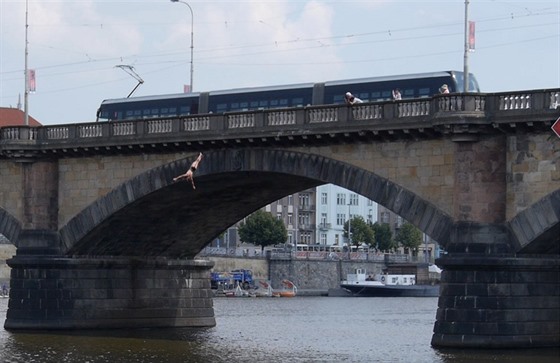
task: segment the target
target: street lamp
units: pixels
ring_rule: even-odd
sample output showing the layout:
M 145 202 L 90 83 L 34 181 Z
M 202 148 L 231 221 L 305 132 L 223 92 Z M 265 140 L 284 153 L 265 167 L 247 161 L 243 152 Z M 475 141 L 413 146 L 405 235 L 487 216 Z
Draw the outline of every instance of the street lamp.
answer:
M 189 92 L 193 92 L 193 76 L 194 68 L 193 64 L 194 34 L 194 16 L 193 11 L 191 7 L 187 2 L 178 0 L 169 0 L 172 2 L 179 3 L 183 3 L 189 8 L 191 16 L 191 29 L 190 50 L 190 88 Z

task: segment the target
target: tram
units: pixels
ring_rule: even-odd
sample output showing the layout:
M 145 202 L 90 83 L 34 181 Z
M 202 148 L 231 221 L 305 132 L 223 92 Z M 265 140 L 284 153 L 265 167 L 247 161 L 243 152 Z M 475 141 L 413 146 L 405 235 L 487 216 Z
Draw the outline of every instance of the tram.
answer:
M 175 117 L 197 114 L 219 113 L 279 108 L 302 107 L 310 105 L 317 105 L 343 103 L 345 93 L 350 92 L 365 102 L 385 101 L 391 99 L 393 89 L 399 88 L 403 99 L 408 99 L 430 97 L 438 93 L 441 86 L 446 83 L 450 92 L 460 92 L 464 89 L 463 72 L 457 71 L 436 72 L 332 81 L 324 82 L 224 90 L 136 97 L 104 100 L 97 111 L 97 121 L 111 121 Z M 469 73 L 469 92 L 480 92 L 475 76 Z

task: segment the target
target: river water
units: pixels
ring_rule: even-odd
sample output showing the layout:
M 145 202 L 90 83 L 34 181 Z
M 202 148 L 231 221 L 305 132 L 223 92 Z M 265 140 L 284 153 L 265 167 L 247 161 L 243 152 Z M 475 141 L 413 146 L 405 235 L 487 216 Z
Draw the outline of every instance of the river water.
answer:
M 265 363 L 284 362 L 390 362 L 463 363 L 510 362 L 559 363 L 560 349 L 507 350 L 509 351 L 435 350 L 430 344 L 438 298 L 394 298 L 296 297 L 292 298 L 215 298 L 214 303 L 217 327 L 202 329 L 149 329 L 94 332 L 10 333 L 0 327 L 0 363 L 66 362 L 79 363 L 172 363 L 261 362 Z M 0 321 L 5 321 L 8 299 L 0 299 Z

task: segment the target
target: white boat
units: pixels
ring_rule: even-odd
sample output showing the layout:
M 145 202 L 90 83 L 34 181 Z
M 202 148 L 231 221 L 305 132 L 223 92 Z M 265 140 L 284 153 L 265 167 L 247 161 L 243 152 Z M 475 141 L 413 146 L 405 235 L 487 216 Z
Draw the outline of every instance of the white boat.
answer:
M 365 269 L 356 269 L 354 274 L 347 274 L 347 279 L 341 282 L 340 287 L 350 292 L 355 296 L 382 297 L 435 297 L 439 296 L 439 285 L 417 285 L 415 275 L 399 274 L 387 274 L 367 275 Z

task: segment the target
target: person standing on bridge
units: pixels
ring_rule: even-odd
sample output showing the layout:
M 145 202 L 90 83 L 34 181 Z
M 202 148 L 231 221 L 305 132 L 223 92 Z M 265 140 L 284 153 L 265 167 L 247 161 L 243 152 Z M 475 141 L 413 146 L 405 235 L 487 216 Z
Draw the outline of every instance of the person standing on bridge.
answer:
M 363 101 L 359 98 L 354 96 L 352 93 L 348 92 L 345 95 L 345 103 L 351 105 L 359 103 L 363 103 Z
M 196 189 L 194 181 L 194 173 L 198 167 L 198 166 L 202 159 L 203 155 L 204 154 L 200 153 L 199 154 L 196 160 L 192 163 L 190 167 L 185 173 L 178 176 L 174 178 L 173 179 L 174 182 L 184 179 L 191 182 L 193 189 Z

